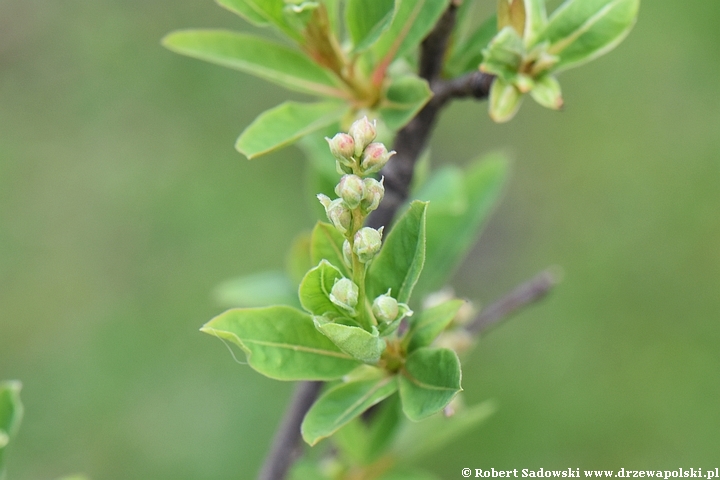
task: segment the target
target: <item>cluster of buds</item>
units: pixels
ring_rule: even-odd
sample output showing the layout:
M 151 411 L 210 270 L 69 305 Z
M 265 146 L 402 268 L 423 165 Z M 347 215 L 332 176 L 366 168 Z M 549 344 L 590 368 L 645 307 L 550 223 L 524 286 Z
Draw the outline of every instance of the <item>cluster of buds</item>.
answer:
M 365 117 L 354 122 L 347 133 L 339 133 L 331 139 L 327 138 L 331 152 L 335 158 L 338 172 L 343 175 L 335 189 L 338 198 L 334 200 L 323 194 L 318 195 L 318 199 L 324 207 L 329 221 L 347 238 L 343 250 L 344 256 L 348 266 L 352 264 L 351 258 L 354 253 L 362 263 L 367 264 L 381 248 L 382 229 L 377 230 L 367 227 L 353 231 L 370 212 L 377 209 L 384 195 L 383 179 L 377 180 L 368 176 L 380 171 L 395 152 L 388 152 L 384 144 L 374 142 L 376 135 L 376 125 Z

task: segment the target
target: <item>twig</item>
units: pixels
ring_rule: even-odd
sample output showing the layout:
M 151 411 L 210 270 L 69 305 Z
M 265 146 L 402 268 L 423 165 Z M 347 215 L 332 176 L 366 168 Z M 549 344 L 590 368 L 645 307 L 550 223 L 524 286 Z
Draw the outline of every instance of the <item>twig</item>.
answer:
M 478 99 L 487 97 L 493 77 L 477 72 L 449 81 L 439 79 L 449 37 L 454 26 L 457 7 L 456 2 L 452 2 L 448 9 L 421 46 L 420 63 L 420 76 L 428 81 L 434 94 L 426 106 L 397 134 L 393 148 L 398 152 L 382 173 L 385 177 L 385 196 L 378 209 L 373 212 L 368 219 L 368 225 L 377 228 L 389 225 L 398 209 L 407 198 L 415 164 L 427 143 L 438 113 L 450 99 L 472 96 Z M 318 382 L 300 382 L 296 388 L 280 427 L 276 433 L 272 446 L 257 480 L 283 480 L 296 457 L 300 447 L 300 426 L 305 415 L 319 394 L 322 384 Z
M 541 272 L 529 280 L 519 285 L 497 301 L 481 311 L 466 327 L 466 330 L 473 335 L 478 335 L 484 333 L 497 324 L 502 320 L 506 319 L 519 310 L 527 306 L 544 298 L 559 281 L 559 276 L 554 269 L 550 268 Z
M 274 437 L 272 446 L 264 464 L 258 476 L 258 480 L 277 480 L 285 478 L 289 469 L 301 452 L 301 447 L 299 443 L 300 429 L 303 418 L 319 394 L 323 383 L 316 381 L 307 381 L 298 383 L 280 425 Z

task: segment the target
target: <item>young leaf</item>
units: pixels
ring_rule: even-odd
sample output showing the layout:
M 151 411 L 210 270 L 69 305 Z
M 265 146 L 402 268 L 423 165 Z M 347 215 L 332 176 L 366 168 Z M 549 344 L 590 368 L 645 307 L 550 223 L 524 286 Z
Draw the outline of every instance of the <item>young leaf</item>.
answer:
M 222 306 L 230 308 L 239 308 L 258 307 L 273 304 L 279 304 L 295 306 L 300 306 L 297 297 L 297 287 L 284 272 L 272 271 L 266 271 L 236 278 L 226 281 L 217 286 L 214 291 L 214 296 L 217 302 Z
M 302 435 L 305 441 L 312 446 L 322 439 L 331 435 L 337 430 L 372 406 L 386 398 L 397 390 L 397 383 L 394 376 L 383 376 L 340 384 L 330 389 L 321 396 L 310 409 L 304 418 L 301 428 Z
M 386 66 L 394 59 L 400 57 L 418 45 L 432 29 L 449 4 L 449 0 L 395 0 L 395 11 L 389 28 L 382 33 L 372 49 L 376 59 Z
M 425 310 L 415 318 L 412 318 L 412 324 L 408 336 L 410 339 L 408 350 L 411 352 L 419 348 L 429 346 L 432 342 L 448 325 L 453 319 L 464 302 L 463 300 L 451 300 Z
M 515 85 L 509 83 L 498 77 L 493 82 L 490 93 L 489 104 L 489 113 L 491 118 L 498 123 L 503 123 L 512 119 L 518 111 L 522 101 L 522 94 Z
M 374 0 L 370 2 L 363 0 L 348 0 L 345 7 L 345 22 L 354 46 L 353 49 L 356 52 L 362 51 L 370 47 L 389 26 L 394 12 L 394 0 Z
M 403 463 L 413 463 L 419 459 L 443 447 L 456 438 L 476 427 L 487 419 L 497 410 L 492 401 L 487 401 L 469 408 L 461 409 L 449 418 L 439 414 L 429 418 L 422 422 L 412 423 L 406 422 L 398 434 L 391 448 L 393 455 L 397 456 Z
M 378 109 L 378 112 L 389 129 L 395 131 L 400 129 L 412 119 L 416 114 L 432 97 L 432 93 L 426 81 L 414 75 L 407 75 L 392 80 Z
M 312 262 L 314 264 L 319 264 L 322 260 L 326 260 L 333 265 L 336 265 L 341 272 L 345 277 L 350 278 L 350 273 L 343 259 L 343 255 L 342 251 L 344 239 L 343 235 L 331 224 L 322 222 L 317 222 L 312 232 L 310 249 Z
M 493 15 L 480 25 L 470 37 L 458 45 L 454 46 L 446 63 L 445 70 L 449 78 L 453 78 L 469 72 L 477 70 L 479 66 L 483 61 L 483 56 L 482 52 L 492 40 L 497 32 L 497 18 Z M 473 2 L 463 2 L 463 6 L 464 4 Z
M 245 0 L 215 0 L 219 5 L 240 16 L 247 21 L 252 24 L 259 27 L 264 27 L 270 24 L 270 23 L 266 16 L 260 13 L 256 10 Z
M 398 378 L 400 395 L 404 412 L 411 421 L 419 421 L 443 409 L 461 389 L 461 369 L 459 359 L 454 351 L 447 349 L 420 348 L 408 356 L 403 370 Z
M 545 28 L 547 24 L 547 14 L 545 4 L 545 0 L 524 0 L 525 15 L 526 15 L 523 38 L 526 45 L 530 45 L 534 43 L 538 36 Z
M 557 71 L 581 65 L 610 51 L 626 37 L 636 20 L 640 0 L 567 0 L 552 14 L 545 29 L 539 37 L 539 41 L 548 41 L 552 44 L 548 52 L 560 56 L 560 61 L 557 65 Z
M 311 104 L 300 103 L 288 101 L 261 114 L 245 129 L 236 142 L 235 148 L 250 159 L 254 158 L 285 146 L 308 134 L 334 123 L 343 115 L 347 108 L 345 105 L 330 101 Z
M 478 159 L 472 163 L 463 175 L 463 194 L 466 200 L 466 208 L 456 211 L 433 207 L 447 203 L 442 195 L 451 198 L 458 194 L 449 191 L 458 187 L 453 174 L 439 175 L 437 183 L 431 182 L 418 194 L 419 199 L 430 201 L 427 216 L 427 251 L 423 273 L 416 288 L 420 295 L 425 295 L 442 287 L 475 243 L 499 196 L 506 179 L 508 167 L 506 158 L 500 154 L 495 154 Z
M 331 319 L 344 316 L 347 314 L 330 300 L 329 296 L 336 281 L 344 277 L 339 269 L 332 265 L 327 260 L 323 259 L 317 266 L 309 271 L 301 282 L 299 289 L 299 295 L 301 304 L 305 310 L 317 316 L 326 316 Z
M 332 73 L 319 66 L 299 52 L 283 45 L 250 35 L 222 30 L 183 30 L 169 33 L 162 41 L 164 46 L 175 52 L 245 72 L 275 83 L 292 90 L 315 95 L 343 98 L 348 96 Z
M 303 40 L 301 34 L 289 23 L 284 11 L 287 4 L 284 0 L 217 0 L 221 5 L 225 6 L 232 5 L 231 11 L 241 11 L 245 13 L 244 17 L 250 21 L 251 17 L 254 21 L 261 17 L 266 22 L 274 25 L 277 29 L 296 41 L 300 42 Z M 253 14 L 248 12 L 253 10 Z
M 14 435 L 16 434 L 23 415 L 23 407 L 20 399 L 21 383 L 18 381 L 4 381 L 0 383 L 0 478 L 4 476 L 4 455 L 5 449 Z
M 358 326 L 355 326 L 332 322 L 322 317 L 315 316 L 313 319 L 317 329 L 332 341 L 339 348 L 353 357 L 364 363 L 374 365 L 379 361 L 380 357 L 385 349 L 385 341 L 379 337 L 377 331 L 372 334 Z
M 317 331 L 310 316 L 293 308 L 284 306 L 274 306 L 263 308 L 230 310 L 216 317 L 201 328 L 202 332 L 233 342 L 242 348 L 246 354 L 249 365 L 258 372 L 268 377 L 279 380 L 332 380 L 342 377 L 361 363 L 340 350 L 328 339 Z
M 371 263 L 368 274 L 368 295 L 371 300 L 384 293 L 390 288 L 392 292 L 392 296 L 402 303 L 408 303 L 414 286 L 417 282 L 423 267 L 425 258 L 425 230 L 427 202 L 413 201 L 408 209 L 399 219 L 388 236 L 379 254 Z

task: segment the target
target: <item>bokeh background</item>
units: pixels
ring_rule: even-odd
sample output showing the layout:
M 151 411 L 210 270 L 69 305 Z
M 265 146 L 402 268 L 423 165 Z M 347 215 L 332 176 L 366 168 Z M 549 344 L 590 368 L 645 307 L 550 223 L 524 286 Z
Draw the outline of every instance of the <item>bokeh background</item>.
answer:
M 95 479 L 247 479 L 254 477 L 293 386 L 266 379 L 234 361 L 220 342 L 197 331 L 200 325 L 222 310 L 212 299 L 212 288 L 227 278 L 281 266 L 292 236 L 315 221 L 301 176 L 306 162 L 294 147 L 250 163 L 232 149 L 236 136 L 257 114 L 287 98 L 286 92 L 240 73 L 174 55 L 158 44 L 169 30 L 186 27 L 248 28 L 241 20 L 206 0 L 0 0 L 0 379 L 22 379 L 26 418 L 8 457 L 10 480 L 50 479 L 80 471 Z M 559 114 L 527 102 L 514 122 L 496 126 L 487 119 L 485 104 L 458 102 L 443 115 L 432 144 L 436 164 L 466 162 L 482 153 L 503 147 L 515 157 L 511 182 L 482 239 L 453 282 L 462 295 L 487 303 L 547 265 L 561 265 L 565 280 L 545 303 L 524 312 L 483 338 L 464 369 L 465 397 L 470 404 L 493 398 L 501 409 L 482 427 L 421 462 L 443 478 L 460 478 L 460 468 L 712 468 L 720 466 L 720 8 L 719 2 L 647 0 L 632 35 L 615 52 L 587 66 L 561 75 L 567 108 Z

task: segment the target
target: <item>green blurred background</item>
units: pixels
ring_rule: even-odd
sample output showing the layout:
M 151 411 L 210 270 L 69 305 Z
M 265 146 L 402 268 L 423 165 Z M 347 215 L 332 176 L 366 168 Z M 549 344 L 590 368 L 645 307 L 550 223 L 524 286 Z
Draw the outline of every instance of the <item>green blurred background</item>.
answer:
M 301 177 L 305 161 L 295 147 L 249 163 L 232 149 L 236 136 L 257 114 L 288 97 L 284 91 L 242 74 L 169 53 L 158 42 L 170 30 L 186 27 L 247 28 L 242 21 L 207 0 L 111 0 L 95 1 L 0 0 L 0 379 L 22 379 L 26 418 L 8 457 L 10 480 L 50 479 L 80 471 L 95 479 L 253 479 L 292 387 L 271 381 L 234 362 L 221 342 L 197 332 L 200 325 L 222 310 L 211 297 L 212 287 L 229 277 L 281 266 L 293 234 L 314 222 Z M 468 403 L 494 398 L 501 408 L 483 427 L 422 462 L 443 478 L 460 478 L 460 468 L 715 468 L 720 462 L 720 3 L 708 1 L 647 0 L 632 35 L 615 52 L 587 66 L 561 75 L 567 108 L 559 114 L 527 102 L 514 122 L 494 126 L 486 116 L 486 105 L 461 101 L 444 113 L 433 141 L 435 163 L 463 163 L 490 149 L 506 148 L 515 158 L 511 183 L 483 238 L 454 281 L 459 294 L 487 303 L 548 264 L 562 266 L 565 280 L 545 303 L 526 311 L 483 339 L 465 367 L 463 382 Z

